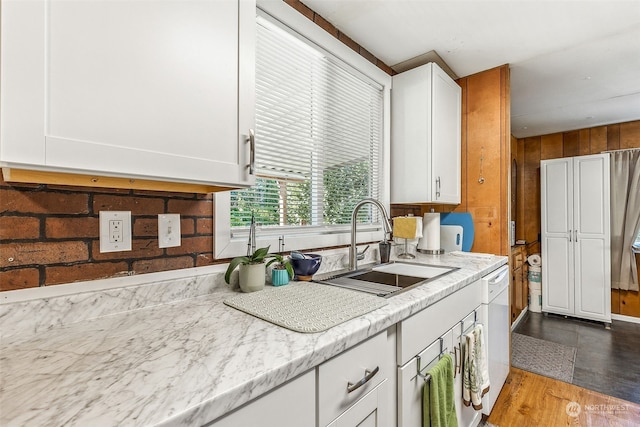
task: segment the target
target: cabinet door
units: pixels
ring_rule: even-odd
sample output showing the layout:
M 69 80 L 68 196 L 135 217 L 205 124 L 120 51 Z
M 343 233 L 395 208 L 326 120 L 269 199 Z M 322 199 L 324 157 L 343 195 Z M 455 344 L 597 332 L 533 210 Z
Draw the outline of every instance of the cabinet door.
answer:
M 227 427 L 250 426 L 258 425 L 268 427 L 312 427 L 316 426 L 315 407 L 315 370 L 311 370 L 277 389 L 251 402 L 238 410 L 207 425 L 214 427 Z
M 401 73 L 393 77 L 393 86 L 391 94 L 391 193 L 391 203 L 407 203 L 433 200 L 432 169 L 430 140 L 431 124 L 431 80 L 432 70 L 430 64 L 426 65 Z
M 523 306 L 523 269 L 524 268 L 520 267 L 513 272 L 513 289 L 514 293 L 513 295 L 514 309 L 515 317 L 517 318 L 523 310 L 526 303 Z
M 572 235 L 573 225 L 573 171 L 571 158 L 541 161 L 541 208 L 542 248 L 542 295 L 543 299 L 542 310 L 565 314 L 574 314 L 574 295 L 573 284 L 574 278 L 573 239 Z
M 432 152 L 431 163 L 433 172 L 432 193 L 436 202 L 445 203 L 459 204 L 461 200 L 461 87 L 447 75 L 441 68 L 434 66 L 432 72 L 432 95 L 431 118 L 432 128 L 431 136 Z
M 610 321 L 610 202 L 610 166 L 608 156 L 596 155 L 579 157 L 574 159 L 574 221 L 575 275 L 575 312 L 576 316 L 598 320 Z
M 394 76 L 391 103 L 392 114 L 391 171 L 391 203 L 417 203 L 432 202 L 458 204 L 461 198 L 461 87 L 434 63 L 429 63 Z
M 523 309 L 528 306 L 529 301 L 528 300 L 529 291 L 528 284 L 528 280 L 529 268 L 527 264 L 524 264 L 521 270 L 521 305 Z
M 385 427 L 386 413 L 388 411 L 389 401 L 387 386 L 387 380 L 384 381 L 362 398 L 336 419 L 327 426 L 330 427 Z
M 456 363 L 457 368 L 455 373 L 454 384 L 454 389 L 456 413 L 459 426 L 474 426 L 478 424 L 482 416 L 481 410 L 476 410 L 471 406 L 465 406 L 463 402 L 463 383 L 462 366 L 463 364 L 461 359 L 463 355 L 462 350 L 462 340 L 464 340 L 464 335 L 472 331 L 475 325 L 474 321 L 482 322 L 482 314 L 479 306 L 476 310 L 468 315 L 452 329 L 453 347 L 457 348 L 455 351 L 457 360 Z
M 398 368 L 398 427 L 419 427 L 423 426 L 423 399 L 424 379 L 417 375 L 418 369 L 418 360 L 416 356 L 403 366 Z M 441 348 L 440 337 L 442 340 L 442 353 L 450 353 L 455 362 L 454 350 L 452 345 L 453 341 L 453 330 L 451 329 L 434 341 L 425 348 L 419 352 L 421 373 L 424 374 L 437 363 Z
M 0 160 L 6 164 L 24 167 L 32 166 L 59 171 L 101 173 L 106 175 L 141 177 L 169 181 L 211 183 L 232 186 L 249 186 L 254 179 L 248 172 L 249 145 L 246 141 L 253 122 L 253 52 L 255 25 L 255 2 L 234 0 L 202 1 L 60 1 L 3 1 L 2 22 L 2 121 Z

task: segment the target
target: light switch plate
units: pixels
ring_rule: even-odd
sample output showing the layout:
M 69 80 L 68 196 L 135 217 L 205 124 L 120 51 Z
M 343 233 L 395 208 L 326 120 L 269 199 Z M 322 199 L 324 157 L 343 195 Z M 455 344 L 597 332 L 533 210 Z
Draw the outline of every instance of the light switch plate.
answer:
M 181 246 L 180 214 L 158 214 L 158 234 L 159 248 L 176 247 Z
M 100 235 L 100 253 L 109 252 L 132 251 L 131 224 L 131 211 L 99 211 Z

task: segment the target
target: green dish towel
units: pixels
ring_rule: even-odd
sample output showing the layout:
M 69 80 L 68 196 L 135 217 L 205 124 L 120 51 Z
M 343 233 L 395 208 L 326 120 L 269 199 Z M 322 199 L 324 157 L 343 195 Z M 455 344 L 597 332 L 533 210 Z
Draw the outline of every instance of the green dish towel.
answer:
M 455 409 L 454 392 L 454 378 L 452 357 L 448 354 L 444 354 L 437 364 L 428 372 L 431 376 L 431 380 L 424 383 L 423 396 L 423 423 L 424 427 L 457 427 L 457 418 Z

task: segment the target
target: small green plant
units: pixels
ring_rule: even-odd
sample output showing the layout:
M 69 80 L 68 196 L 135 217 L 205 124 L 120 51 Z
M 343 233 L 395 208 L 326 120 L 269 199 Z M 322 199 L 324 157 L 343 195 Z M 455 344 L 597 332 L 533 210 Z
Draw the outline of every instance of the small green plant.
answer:
M 269 254 L 268 253 L 270 246 L 262 248 L 256 249 L 254 253 L 250 255 L 237 257 L 232 259 L 229 265 L 225 274 L 225 279 L 226 283 L 230 284 L 230 278 L 232 273 L 239 265 L 244 264 L 256 264 L 263 263 L 265 259 Z
M 254 253 L 250 255 L 237 257 L 232 259 L 225 273 L 225 280 L 229 285 L 231 275 L 238 266 L 244 264 L 257 264 L 265 262 L 265 258 L 274 258 L 266 264 L 268 266 L 275 262 L 279 264 L 273 268 L 282 269 L 286 269 L 290 277 L 293 277 L 294 273 L 293 268 L 289 260 L 285 260 L 284 257 L 278 254 L 270 254 L 268 253 L 270 246 L 257 249 Z
M 273 269 L 286 269 L 288 273 L 290 278 L 293 278 L 294 274 L 293 268 L 289 260 L 278 254 L 270 254 L 266 256 L 275 258 L 267 263 L 267 267 L 275 262 L 279 263 Z

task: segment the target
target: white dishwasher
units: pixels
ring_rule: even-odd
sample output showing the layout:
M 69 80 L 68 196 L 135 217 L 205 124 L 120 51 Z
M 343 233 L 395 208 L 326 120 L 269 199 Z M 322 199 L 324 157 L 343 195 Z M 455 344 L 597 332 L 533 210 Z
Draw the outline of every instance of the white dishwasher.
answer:
M 505 265 L 481 279 L 482 285 L 482 312 L 485 323 L 486 339 L 490 384 L 490 390 L 483 398 L 483 413 L 489 415 L 507 378 L 509 371 L 509 337 L 510 333 L 509 298 L 509 266 Z

